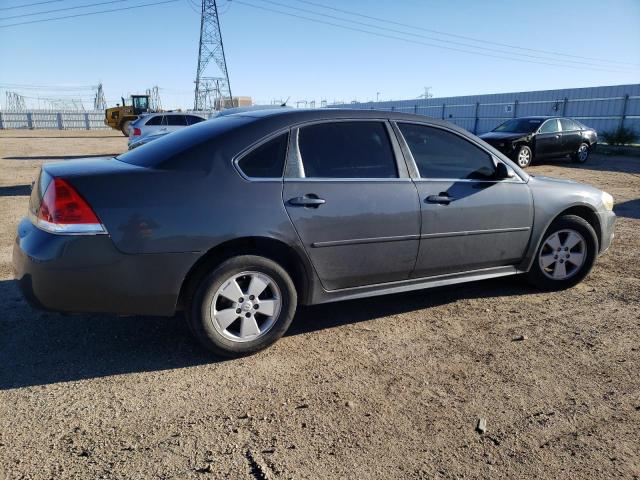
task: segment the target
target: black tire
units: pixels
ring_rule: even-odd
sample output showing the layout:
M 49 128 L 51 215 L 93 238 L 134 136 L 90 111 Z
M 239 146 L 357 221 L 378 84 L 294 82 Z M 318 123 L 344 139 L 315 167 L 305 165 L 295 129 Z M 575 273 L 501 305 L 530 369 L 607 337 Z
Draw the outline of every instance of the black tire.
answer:
M 543 236 L 531 268 L 526 275 L 528 282 L 543 290 L 563 290 L 574 286 L 584 279 L 591 269 L 597 256 L 599 248 L 597 236 L 592 226 L 583 218 L 573 215 L 564 215 L 553 222 Z M 581 252 L 571 249 L 566 253 L 563 247 L 558 256 L 553 254 L 557 253 L 544 243 L 555 234 L 561 232 L 558 237 L 560 240 L 563 235 L 569 235 L 565 231 L 577 232 L 583 239 L 585 245 L 582 246 L 583 262 L 579 267 L 575 266 L 568 260 L 562 259 L 563 255 L 577 254 Z M 575 269 L 571 272 L 566 272 L 571 275 L 563 279 L 556 279 L 550 278 L 550 272 L 545 273 L 540 258 L 545 251 L 550 251 L 554 258 L 557 258 L 560 263 L 566 261 L 565 269 L 570 266 Z M 552 265 L 545 267 L 549 269 L 556 266 L 555 260 Z
M 572 154 L 571 158 L 574 163 L 585 163 L 588 159 L 591 149 L 587 143 L 583 142 L 581 144 L 576 152 Z
M 124 121 L 121 128 L 121 132 L 122 132 L 124 136 L 129 137 L 128 129 L 131 122 L 130 120 L 125 120 L 127 121 Z
M 267 258 L 251 255 L 244 255 L 231 258 L 220 264 L 201 280 L 194 293 L 187 307 L 187 318 L 191 331 L 199 342 L 206 348 L 218 356 L 233 357 L 251 354 L 266 348 L 282 337 L 289 327 L 293 319 L 297 305 L 297 294 L 293 281 L 287 272 L 277 263 Z M 276 285 L 279 292 L 280 305 L 279 312 L 273 316 L 274 320 L 271 327 L 254 340 L 235 341 L 219 331 L 220 326 L 214 326 L 215 319 L 212 317 L 211 306 L 219 289 L 230 279 L 243 272 L 255 272 L 270 277 Z M 244 322 L 241 314 L 236 322 Z
M 514 157 L 516 164 L 522 168 L 526 168 L 531 165 L 533 158 L 533 153 L 530 147 L 526 146 L 527 145 L 523 145 L 518 148 Z

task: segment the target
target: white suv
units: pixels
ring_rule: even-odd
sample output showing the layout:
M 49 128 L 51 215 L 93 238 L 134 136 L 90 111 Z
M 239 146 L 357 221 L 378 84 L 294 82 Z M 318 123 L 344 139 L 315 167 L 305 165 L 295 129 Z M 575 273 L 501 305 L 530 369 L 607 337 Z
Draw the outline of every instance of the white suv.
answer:
M 155 113 L 142 116 L 130 124 L 129 147 L 129 149 L 134 148 L 138 145 L 155 139 L 172 132 L 206 120 L 202 117 L 194 114 L 175 112 L 166 112 L 164 113 Z

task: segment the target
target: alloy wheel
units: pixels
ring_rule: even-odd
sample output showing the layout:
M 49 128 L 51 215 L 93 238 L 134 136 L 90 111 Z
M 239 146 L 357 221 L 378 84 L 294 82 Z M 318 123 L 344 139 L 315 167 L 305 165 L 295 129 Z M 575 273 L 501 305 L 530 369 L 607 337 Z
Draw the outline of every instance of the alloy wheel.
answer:
M 583 236 L 575 230 L 569 229 L 564 229 L 555 232 L 545 239 L 538 258 L 540 267 L 545 276 L 554 280 L 566 280 L 579 272 L 585 261 L 587 253 L 586 246 L 586 242 Z
M 520 167 L 525 167 L 529 165 L 530 161 L 531 154 L 529 150 L 525 148 L 522 148 L 518 154 L 517 162 Z
M 579 147 L 579 149 L 577 153 L 578 159 L 580 162 L 584 162 L 587 160 L 589 152 L 587 151 L 589 150 L 587 145 L 584 144 Z
M 225 280 L 215 294 L 210 307 L 213 326 L 224 337 L 235 342 L 246 342 L 255 340 L 264 335 L 272 328 L 279 316 L 282 304 L 282 297 L 276 282 L 266 274 L 254 271 L 246 271 L 235 275 Z

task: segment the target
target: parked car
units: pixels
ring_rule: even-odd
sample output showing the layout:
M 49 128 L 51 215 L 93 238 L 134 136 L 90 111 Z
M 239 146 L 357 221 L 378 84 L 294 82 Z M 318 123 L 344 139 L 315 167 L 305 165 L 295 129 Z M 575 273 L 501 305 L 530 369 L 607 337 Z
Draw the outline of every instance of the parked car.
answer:
M 138 140 L 128 142 L 128 150 L 132 150 L 148 143 L 152 141 L 162 137 L 166 135 L 171 132 L 160 132 L 152 134 L 140 137 Z
M 490 132 L 480 135 L 482 139 L 516 162 L 522 168 L 528 167 L 534 159 L 539 159 L 570 156 L 573 161 L 580 163 L 586 162 L 591 151 L 597 145 L 597 132 L 577 121 L 569 118 L 559 117 L 541 117 L 537 116 L 512 119 L 503 123 Z
M 214 353 L 227 356 L 246 354 L 265 348 L 283 335 L 292 322 L 296 306 L 366 297 L 519 274 L 541 289 L 558 290 L 574 286 L 588 274 L 597 256 L 610 246 L 614 233 L 613 197 L 593 187 L 569 181 L 529 175 L 516 164 L 468 132 L 448 123 L 419 116 L 390 112 L 329 109 L 307 110 L 280 109 L 228 115 L 195 125 L 111 159 L 79 160 L 43 165 L 30 197 L 29 215 L 19 225 L 13 255 L 15 274 L 26 297 L 38 307 L 65 312 L 111 312 L 119 314 L 171 315 L 182 309 L 195 336 Z
M 206 119 L 198 115 L 179 112 L 166 112 L 164 113 L 155 113 L 142 116 L 130 124 L 129 129 L 129 138 L 128 143 L 131 150 L 131 144 L 135 144 L 144 138 L 149 137 L 153 139 L 159 138 L 158 135 L 166 134 L 201 122 Z

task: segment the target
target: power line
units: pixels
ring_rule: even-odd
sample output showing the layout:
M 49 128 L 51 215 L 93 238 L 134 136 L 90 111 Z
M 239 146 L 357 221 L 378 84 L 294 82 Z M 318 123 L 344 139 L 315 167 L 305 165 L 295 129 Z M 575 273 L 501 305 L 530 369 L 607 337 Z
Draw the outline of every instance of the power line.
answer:
M 349 19 L 324 13 L 320 13 L 310 10 L 296 7 L 286 4 L 271 0 L 258 0 L 263 2 L 319 16 L 376 29 L 388 31 L 405 35 L 412 36 L 442 43 L 460 46 L 503 54 L 510 55 L 517 55 L 525 57 L 550 61 L 561 62 L 559 61 L 597 67 L 598 68 L 608 68 L 608 66 L 599 65 L 588 62 L 573 60 L 563 60 L 546 56 L 533 55 L 524 53 L 513 52 L 492 48 L 474 45 L 467 43 L 450 40 L 445 40 L 430 36 L 395 29 Z M 615 67 L 618 68 L 625 68 L 623 67 Z
M 81 5 L 59 9 L 23 14 L 8 17 L 0 18 L 0 21 L 3 21 L 15 18 L 45 14 L 63 11 L 74 10 L 80 8 L 84 8 L 102 5 L 108 4 L 119 3 L 124 2 L 129 0 L 110 0 L 110 1 L 95 3 L 91 4 Z
M 56 17 L 45 19 L 28 21 L 5 25 L 1 25 L 0 28 L 4 28 L 28 24 L 39 23 L 57 20 L 87 16 L 134 9 L 151 6 L 155 6 L 164 4 L 177 2 L 179 0 L 165 0 L 163 1 L 150 3 L 128 7 L 124 7 L 115 9 L 111 9 L 94 12 Z
M 549 54 L 558 56 L 578 58 L 585 60 L 589 60 L 610 63 L 638 66 L 638 64 L 630 62 L 624 62 L 592 57 L 587 57 L 559 52 L 537 49 L 528 48 L 510 44 L 502 43 L 451 33 L 441 31 L 418 26 L 367 15 L 352 11 L 342 9 L 321 4 L 307 0 L 295 0 L 295 1 L 311 5 L 344 13 L 351 15 L 396 25 L 429 32 L 451 37 L 458 38 L 499 46 L 528 51 Z
M 46 0 L 48 1 L 36 2 L 37 3 L 24 4 L 10 7 L 6 7 L 0 8 L 0 11 L 15 9 L 22 8 L 39 5 L 51 3 L 54 3 L 64 1 L 62 0 Z
M 348 26 L 295 14 L 253 4 L 239 0 L 233 0 L 234 3 L 243 5 L 258 9 L 322 24 L 330 25 L 335 27 L 390 39 L 421 45 L 465 53 L 469 54 L 521 62 L 584 70 L 584 69 L 598 71 L 624 73 L 630 73 L 625 71 L 614 70 L 581 66 L 567 65 L 563 63 L 554 63 L 532 60 L 526 60 L 521 58 L 496 55 L 440 45 L 405 38 L 396 36 Z

